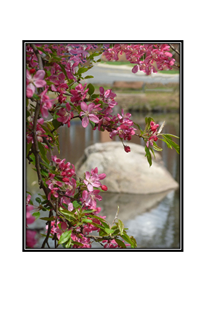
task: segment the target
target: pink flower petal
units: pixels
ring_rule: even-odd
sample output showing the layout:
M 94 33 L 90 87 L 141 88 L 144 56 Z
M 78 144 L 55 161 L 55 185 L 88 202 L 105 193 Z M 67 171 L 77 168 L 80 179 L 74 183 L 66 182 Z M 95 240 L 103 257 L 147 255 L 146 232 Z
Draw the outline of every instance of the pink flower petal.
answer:
M 40 80 L 37 80 L 34 82 L 36 87 L 38 88 L 43 87 L 46 85 L 46 81 L 42 80 L 38 79 Z
M 82 125 L 85 129 L 88 125 L 89 123 L 89 121 L 88 117 L 84 117 L 82 120 Z
M 26 94 L 27 98 L 31 98 L 32 97 L 34 93 L 32 89 L 27 87 L 26 92 Z
M 43 79 L 45 75 L 45 71 L 43 70 L 38 70 L 35 75 L 34 74 L 33 80 L 36 80 Z
M 138 69 L 138 65 L 135 65 L 132 70 L 133 73 L 137 73 L 139 68 Z
M 89 115 L 89 119 L 95 123 L 98 123 L 99 122 L 99 118 L 95 115 L 91 114 Z
M 83 111 L 87 111 L 88 109 L 88 107 L 86 103 L 85 102 L 81 102 L 81 108 Z

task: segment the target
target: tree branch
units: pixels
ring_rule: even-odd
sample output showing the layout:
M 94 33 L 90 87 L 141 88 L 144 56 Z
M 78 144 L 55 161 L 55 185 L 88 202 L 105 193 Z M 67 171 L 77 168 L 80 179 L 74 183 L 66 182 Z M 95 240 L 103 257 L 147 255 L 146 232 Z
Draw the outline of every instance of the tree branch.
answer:
M 43 70 L 43 65 L 42 58 L 36 46 L 34 45 L 36 44 L 30 44 L 30 45 L 32 48 L 38 60 L 39 65 L 39 69 L 42 70 Z
M 169 44 L 169 45 L 173 51 L 177 53 L 179 56 L 180 54 L 180 52 L 171 44 Z
M 44 248 L 46 243 L 47 243 L 48 247 L 49 247 L 48 243 L 48 239 L 50 234 L 51 228 L 51 221 L 48 221 L 48 229 L 46 237 L 44 240 L 41 248 Z M 49 217 L 49 219 L 52 215 L 52 210 L 50 210 Z

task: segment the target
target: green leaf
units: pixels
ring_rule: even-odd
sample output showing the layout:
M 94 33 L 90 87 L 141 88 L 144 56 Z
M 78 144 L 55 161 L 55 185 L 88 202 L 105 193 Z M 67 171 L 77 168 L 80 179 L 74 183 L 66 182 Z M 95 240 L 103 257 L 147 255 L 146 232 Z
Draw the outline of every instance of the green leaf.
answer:
M 34 93 L 32 98 L 34 98 L 36 100 L 40 100 L 40 97 Z
M 65 248 L 70 248 L 72 244 L 72 239 L 70 237 L 69 239 L 65 245 Z
M 109 228 L 109 225 L 104 221 L 105 220 L 97 216 L 93 215 L 89 215 L 89 217 L 91 217 L 93 219 L 98 219 L 102 224 L 105 228 Z M 112 228 L 113 230 L 113 227 Z
M 162 134 L 162 135 L 166 136 L 170 139 L 173 139 L 169 137 L 171 137 L 171 136 L 176 138 L 179 139 L 179 137 L 175 135 L 171 134 L 164 134 L 166 133 Z
M 61 244 L 66 242 L 70 239 L 72 231 L 73 230 L 70 230 L 66 231 L 63 233 L 61 235 L 58 243 Z
M 154 140 L 153 145 L 154 150 L 158 151 L 162 151 L 163 149 L 159 147 L 158 146 Z
M 115 230 L 107 228 L 104 229 L 107 234 L 110 234 L 114 232 Z
M 83 246 L 83 244 L 79 242 L 75 241 L 72 241 L 72 244 L 74 244 L 78 246 Z
M 82 222 L 85 223 L 92 223 L 92 220 L 90 219 L 82 219 Z
M 131 248 L 135 248 L 136 246 L 134 241 L 132 241 L 134 240 L 130 238 L 127 234 L 124 234 L 120 236 L 125 240 L 125 241 L 131 245 Z
M 41 164 L 51 170 L 53 169 L 50 165 L 44 162 L 40 162 Z
M 90 120 L 89 121 L 89 122 L 91 125 L 93 129 L 95 127 L 95 123 Z
M 111 234 L 114 236 L 120 233 L 120 230 L 118 229 L 114 229 L 114 232 Z
M 55 129 L 58 129 L 61 125 L 60 121 L 59 123 L 55 118 L 52 122 Z
M 137 123 L 133 122 L 135 126 L 137 126 L 140 131 L 141 131 L 141 128 Z
M 151 121 L 155 122 L 154 121 L 154 119 L 150 117 L 146 117 L 145 120 L 146 125 L 149 126 Z
M 159 138 L 159 140 L 160 140 L 166 143 L 166 144 L 168 148 L 172 149 L 172 147 L 166 140 Z
M 26 157 L 27 157 L 32 145 L 32 143 L 31 141 L 28 145 L 27 143 L 26 153 Z
M 75 214 L 70 212 L 69 211 L 64 209 L 60 209 L 60 211 L 67 219 L 76 220 L 77 220 L 77 218 Z
M 104 228 L 104 227 L 94 222 L 91 223 L 91 224 L 103 231 L 105 233 L 107 232 L 105 230 L 107 229 L 108 231 L 108 228 Z
M 146 155 L 145 155 L 147 158 L 148 162 L 151 167 L 152 164 L 152 159 L 150 151 L 148 147 L 146 146 L 145 145 L 145 149 Z
M 171 149 L 173 147 L 179 155 L 180 153 L 180 146 L 173 141 L 171 137 L 167 137 L 167 135 L 163 134 L 162 133 L 162 138 L 163 136 L 164 140 L 167 144 L 167 147 L 169 143 Z
M 46 54 L 47 56 L 47 52 L 41 47 L 37 47 L 38 50 Z
M 65 68 L 62 63 L 57 62 L 59 63 L 58 64 L 61 68 L 66 78 L 66 80 L 70 80 L 69 79 L 66 72 Z
M 83 72 L 84 73 L 89 70 L 87 69 L 89 68 L 82 67 L 80 68 L 79 68 L 78 73 L 80 76 Z
M 83 78 L 85 79 L 94 78 L 94 76 L 89 75 L 85 77 Z
M 95 209 L 91 209 L 93 210 L 83 210 L 82 213 L 91 213 L 97 210 Z
M 90 83 L 89 83 L 87 87 L 89 90 L 88 89 L 88 94 L 91 95 L 93 94 L 95 90 L 94 86 Z
M 49 163 L 49 161 L 46 156 L 47 150 L 40 142 L 38 142 L 38 146 L 43 160 L 47 163 Z
M 123 233 L 124 227 L 124 225 L 122 221 L 118 219 L 118 227 L 122 236 Z
M 137 247 L 137 243 L 134 237 L 132 236 L 130 236 L 131 241 L 133 244 L 133 248 L 136 248 Z
M 93 99 L 99 98 L 100 95 L 98 94 L 92 94 L 91 97 Z
M 31 215 L 34 216 L 37 220 L 40 216 L 40 212 L 35 212 Z
M 150 149 L 151 151 L 154 156 L 155 159 L 155 153 L 153 149 L 151 147 Z
M 32 161 L 35 166 L 35 160 L 36 162 L 35 157 L 35 156 L 36 155 L 32 154 L 31 153 L 30 158 Z
M 73 207 L 76 208 L 80 207 L 81 206 L 77 201 L 73 201 Z
M 41 203 L 41 199 L 38 197 L 34 199 L 39 203 Z
M 48 221 L 52 221 L 56 219 L 52 216 L 53 217 L 46 217 L 40 218 L 41 220 Z
M 125 248 L 126 248 L 126 246 L 124 242 L 116 238 L 115 239 L 115 240 L 120 247 Z

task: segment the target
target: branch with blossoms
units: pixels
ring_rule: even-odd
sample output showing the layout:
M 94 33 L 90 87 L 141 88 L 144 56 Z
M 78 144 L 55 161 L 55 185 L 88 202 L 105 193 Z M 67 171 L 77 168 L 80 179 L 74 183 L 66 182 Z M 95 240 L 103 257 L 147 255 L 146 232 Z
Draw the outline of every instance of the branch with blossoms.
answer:
M 145 118 L 146 126 L 143 131 L 139 125 L 132 121 L 130 113 L 113 114 L 113 108 L 118 104 L 115 100 L 116 94 L 110 90 L 99 87 L 99 93 L 95 94 L 95 88 L 91 83 L 82 85 L 80 81 L 93 77 L 82 75 L 94 65 L 95 57 L 104 53 L 108 59 L 117 60 L 118 53 L 125 52 L 127 59 L 134 64 L 132 72 L 137 72 L 139 68 L 148 74 L 157 70 L 170 69 L 174 62 L 169 51 L 170 45 L 114 45 L 116 46 L 86 44 L 82 45 L 64 44 L 29 44 L 26 49 L 26 79 L 27 151 L 27 158 L 37 172 L 39 187 L 44 193 L 35 199 L 39 206 L 34 206 L 29 192 L 27 196 L 27 225 L 32 223 L 39 218 L 46 222 L 46 232 L 42 247 L 50 248 L 49 239 L 53 241 L 55 249 L 61 246 L 65 248 L 91 248 L 93 241 L 100 243 L 103 248 L 136 248 L 137 244 L 135 239 L 127 234 L 127 229 L 116 213 L 112 226 L 106 222 L 106 216 L 100 216 L 101 209 L 96 202 L 102 200 L 101 192 L 106 192 L 109 188 L 101 182 L 106 178 L 105 173 L 99 173 L 97 167 L 85 172 L 83 178 L 78 178 L 74 165 L 64 159 L 57 158 L 53 153 L 55 145 L 60 151 L 57 129 L 61 126 L 66 125 L 70 128 L 72 120 L 76 118 L 81 119 L 81 125 L 85 128 L 90 124 L 93 130 L 108 131 L 111 139 L 117 136 L 121 141 L 125 152 L 130 152 L 130 147 L 125 143 L 131 140 L 134 134 L 145 140 L 145 149 L 148 162 L 152 166 L 152 155 L 155 151 L 162 151 L 155 142 L 159 139 L 164 141 L 168 147 L 173 148 L 179 153 L 178 145 L 172 139 L 172 135 L 161 133 L 162 128 L 158 129 L 159 125 L 151 118 Z M 27 228 L 27 247 L 32 247 L 36 244 L 34 232 Z M 40 218 L 40 210 L 48 213 L 47 217 Z M 50 99 L 50 92 L 55 95 L 54 99 Z M 93 235 L 92 231 L 96 231 L 98 235 Z

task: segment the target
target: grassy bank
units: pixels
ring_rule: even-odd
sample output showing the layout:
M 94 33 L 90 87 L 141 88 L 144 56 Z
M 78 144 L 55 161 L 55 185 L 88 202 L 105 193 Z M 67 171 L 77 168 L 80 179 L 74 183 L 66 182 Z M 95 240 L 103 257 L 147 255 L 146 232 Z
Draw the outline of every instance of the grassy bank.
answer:
M 102 86 L 106 90 L 111 88 L 116 95 L 115 99 L 118 103 L 118 106 L 122 108 L 126 111 L 135 112 L 162 112 L 173 113 L 171 112 L 179 113 L 179 83 L 170 83 L 166 84 L 156 83 L 146 83 L 144 90 L 139 90 L 123 88 L 115 88 L 107 84 L 94 84 L 95 89 L 95 93 L 99 94 L 99 87 Z M 56 94 L 51 92 L 50 97 L 52 98 L 56 98 Z M 171 92 L 166 92 L 163 90 L 171 90 Z M 157 91 L 148 91 L 146 90 L 159 90 Z
M 119 103 L 117 104 L 126 111 L 137 111 L 141 112 L 145 111 L 154 112 L 179 112 L 179 83 L 170 83 L 166 84 L 158 83 L 146 83 L 144 90 L 140 90 L 117 88 L 111 87 L 108 85 L 95 85 L 95 93 L 99 93 L 99 87 L 103 86 L 105 90 L 112 89 L 115 94 L 116 92 L 116 96 L 115 100 Z M 154 92 L 146 90 L 158 90 Z M 166 92 L 163 90 L 170 90 L 170 92 Z

